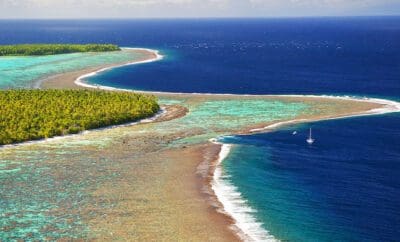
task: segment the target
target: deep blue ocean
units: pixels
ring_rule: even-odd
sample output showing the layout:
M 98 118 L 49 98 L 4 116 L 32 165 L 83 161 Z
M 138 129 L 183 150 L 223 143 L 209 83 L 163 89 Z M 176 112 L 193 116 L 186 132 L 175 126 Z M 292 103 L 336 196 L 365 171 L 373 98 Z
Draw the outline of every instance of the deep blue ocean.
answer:
M 104 85 L 145 90 L 184 92 L 255 94 L 322 94 L 379 97 L 400 101 L 400 17 L 358 17 L 352 18 L 237 19 L 128 20 L 22 21 L 0 21 L 0 44 L 9 44 L 30 42 L 81 43 L 98 42 L 113 43 L 128 47 L 145 47 L 158 49 L 167 57 L 159 62 L 118 68 L 94 77 L 89 81 Z M 294 241 L 399 241 L 400 234 L 400 114 L 385 115 L 326 121 L 281 128 L 275 132 L 248 136 L 227 137 L 222 141 L 234 144 L 232 151 L 223 164 L 223 168 L 249 205 L 257 211 L 254 215 L 272 235 L 281 240 Z M 316 143 L 311 146 L 305 142 L 308 127 L 313 127 Z M 295 129 L 299 134 L 291 135 Z

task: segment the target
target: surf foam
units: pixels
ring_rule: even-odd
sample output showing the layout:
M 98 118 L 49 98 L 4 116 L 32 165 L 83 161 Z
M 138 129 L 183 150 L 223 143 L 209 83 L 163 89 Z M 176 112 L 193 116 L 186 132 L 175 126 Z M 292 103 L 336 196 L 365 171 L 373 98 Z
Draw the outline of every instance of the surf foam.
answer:
M 228 180 L 229 176 L 223 174 L 223 172 L 221 164 L 228 156 L 233 145 L 227 144 L 220 144 L 214 138 L 211 142 L 222 145 L 219 155 L 211 186 L 217 198 L 221 203 L 223 207 L 223 212 L 233 218 L 235 222 L 233 230 L 237 232 L 240 237 L 245 241 L 279 241 L 262 227 L 262 223 L 258 222 L 254 215 L 257 211 L 252 208 L 248 205 L 246 200 L 242 198 L 241 194 L 235 186 Z
M 347 115 L 330 118 L 325 118 L 321 120 L 332 120 L 345 118 L 366 116 L 373 115 L 377 115 L 391 113 L 400 112 L 400 102 L 385 99 L 373 98 L 363 98 L 347 96 L 337 96 L 319 95 L 321 96 L 315 95 L 277 95 L 284 97 L 299 97 L 318 98 L 337 99 L 344 100 L 348 100 L 362 102 L 374 103 L 383 105 L 382 107 L 369 110 L 354 114 Z M 272 130 L 282 126 L 299 123 L 312 122 L 320 121 L 319 119 L 315 120 L 301 119 L 292 120 L 275 123 L 267 126 L 263 128 L 259 128 L 250 130 L 251 133 L 260 132 L 268 130 Z
M 117 88 L 112 87 L 93 84 L 90 84 L 84 81 L 86 78 L 94 76 L 102 72 L 119 67 L 127 66 L 131 65 L 148 63 L 158 61 L 164 58 L 164 56 L 160 54 L 158 50 L 155 50 L 143 48 L 132 48 L 125 47 L 120 49 L 141 50 L 143 50 L 148 51 L 154 54 L 156 57 L 154 58 L 141 61 L 135 61 L 120 65 L 113 66 L 100 69 L 96 71 L 80 76 L 76 79 L 74 83 L 79 86 L 90 88 L 94 88 L 104 90 L 117 90 L 128 91 L 132 91 L 134 90 Z
M 212 139 L 211 142 L 222 145 L 213 178 L 211 186 L 217 198 L 221 203 L 223 207 L 223 211 L 232 218 L 234 219 L 235 223 L 233 228 L 244 241 L 279 241 L 265 229 L 262 227 L 262 223 L 258 222 L 254 215 L 257 212 L 247 204 L 247 201 L 242 198 L 241 194 L 238 190 L 232 183 L 228 181 L 229 177 L 223 174 L 223 170 L 221 164 L 225 158 L 229 155 L 232 145 L 218 143 L 217 139 Z M 266 97 L 272 96 L 283 97 L 327 98 L 348 100 L 365 102 L 383 104 L 383 107 L 370 110 L 362 113 L 339 117 L 325 119 L 335 119 L 359 116 L 374 115 L 396 112 L 400 112 L 400 103 L 395 101 L 375 98 L 365 98 L 346 96 L 310 95 L 260 95 L 244 94 L 240 95 L 236 94 L 195 93 L 164 92 L 156 91 L 139 91 L 144 93 L 182 95 L 188 94 L 193 95 L 202 95 L 239 96 L 246 96 L 251 97 L 255 96 Z M 143 61 L 132 62 L 122 65 L 112 67 L 104 68 L 94 72 L 80 76 L 75 82 L 75 84 L 86 87 L 107 90 L 134 91 L 136 90 L 110 87 L 85 83 L 84 79 L 93 76 L 110 69 L 118 67 L 137 64 L 148 63 L 161 60 L 163 56 L 159 54 L 159 51 L 155 50 L 139 48 L 130 48 L 128 49 L 146 50 L 154 53 L 156 58 Z M 291 124 L 315 120 L 299 119 L 297 120 L 292 120 L 276 123 L 260 129 L 254 129 L 250 132 L 258 132 L 271 129 L 275 129 L 281 126 Z

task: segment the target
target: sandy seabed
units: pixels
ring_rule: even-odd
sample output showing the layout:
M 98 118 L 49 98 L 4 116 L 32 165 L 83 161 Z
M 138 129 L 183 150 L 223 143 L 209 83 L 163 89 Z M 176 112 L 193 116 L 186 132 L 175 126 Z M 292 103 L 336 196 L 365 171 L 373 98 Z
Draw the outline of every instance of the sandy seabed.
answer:
M 374 114 L 394 111 L 399 108 L 396 103 L 379 100 L 362 100 L 316 96 L 243 95 L 189 94 L 146 92 L 162 99 L 171 99 L 178 100 L 179 104 L 162 106 L 168 111 L 152 122 L 129 127 L 117 128 L 111 144 L 101 148 L 85 149 L 84 154 L 95 160 L 105 158 L 114 161 L 104 167 L 118 174 L 118 178 L 107 181 L 102 186 L 91 191 L 92 203 L 84 206 L 80 212 L 84 221 L 90 228 L 90 236 L 84 239 L 138 241 L 148 240 L 163 241 L 225 241 L 248 240 L 254 238 L 251 231 L 244 230 L 240 225 L 240 221 L 225 209 L 226 204 L 221 203 L 222 195 L 216 195 L 214 174 L 220 163 L 221 144 L 205 141 L 189 145 L 172 145 L 176 140 L 203 135 L 205 130 L 195 130 L 183 127 L 175 132 L 159 132 L 161 125 L 164 130 L 175 121 L 184 117 L 200 103 L 212 101 L 231 100 L 266 100 L 286 102 L 301 102 L 311 107 L 312 112 L 300 113 L 293 119 L 253 123 L 236 128 L 221 128 L 221 134 L 246 134 L 271 130 L 281 125 L 352 116 Z M 62 89 L 97 88 L 118 91 L 124 91 L 111 88 L 87 85 L 79 78 L 88 74 L 123 65 L 147 62 L 161 58 L 156 51 L 144 49 L 132 49 L 127 51 L 139 51 L 145 53 L 145 58 L 131 62 L 118 63 L 90 68 L 49 77 L 41 82 L 41 88 Z M 80 170 L 81 163 L 67 159 L 71 170 Z M 107 136 L 109 134 L 95 131 L 86 138 Z M 104 207 L 102 203 L 113 205 Z M 95 211 L 96 216 L 88 216 Z

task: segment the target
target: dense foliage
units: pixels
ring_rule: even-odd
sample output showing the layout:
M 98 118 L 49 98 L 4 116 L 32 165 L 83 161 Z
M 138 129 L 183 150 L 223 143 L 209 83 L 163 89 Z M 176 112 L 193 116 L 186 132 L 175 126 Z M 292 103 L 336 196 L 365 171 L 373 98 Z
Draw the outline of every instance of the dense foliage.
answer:
M 121 49 L 118 46 L 110 44 L 88 44 L 84 45 L 70 44 L 22 44 L 20 45 L 0 45 L 0 56 L 27 56 L 48 55 L 61 54 L 83 52 L 94 52 L 117 51 Z
M 6 91 L 0 91 L 0 145 L 8 144 L 57 136 L 61 135 L 77 133 L 83 130 L 91 129 L 134 121 L 151 116 L 157 112 L 159 108 L 155 97 L 151 96 L 131 93 L 81 90 L 8 90 Z

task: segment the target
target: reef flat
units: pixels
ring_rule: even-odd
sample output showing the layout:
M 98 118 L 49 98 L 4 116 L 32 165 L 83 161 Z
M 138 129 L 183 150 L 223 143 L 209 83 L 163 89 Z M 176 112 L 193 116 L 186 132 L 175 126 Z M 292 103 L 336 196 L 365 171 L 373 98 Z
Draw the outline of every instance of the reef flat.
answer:
M 31 144 L 5 147 L 0 150 L 1 202 L 2 240 L 25 238 L 40 240 L 49 239 L 142 240 L 207 240 L 228 241 L 241 240 L 234 219 L 225 213 L 223 206 L 216 198 L 210 186 L 221 146 L 209 140 L 224 135 L 263 131 L 265 127 L 284 122 L 301 122 L 367 114 L 387 108 L 392 108 L 391 104 L 386 104 L 373 101 L 311 96 L 262 96 L 153 93 L 159 97 L 160 105 L 168 111 L 156 122 L 142 123 L 138 125 L 86 132 L 80 135 L 64 137 Z M 83 71 L 75 71 L 51 78 L 42 87 L 83 88 L 75 85 L 76 79 L 83 74 L 105 68 L 101 65 L 88 68 Z M 152 60 L 156 57 L 148 53 Z

